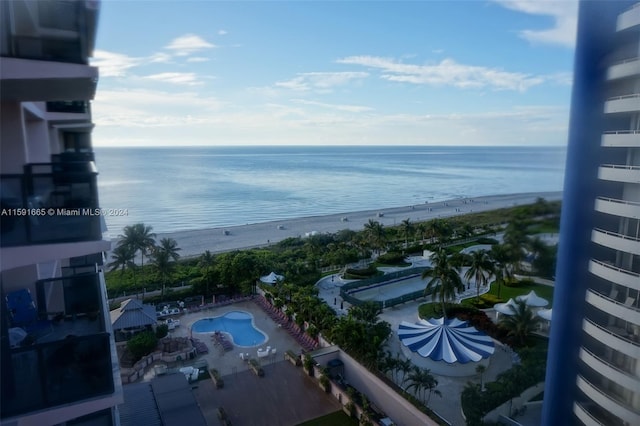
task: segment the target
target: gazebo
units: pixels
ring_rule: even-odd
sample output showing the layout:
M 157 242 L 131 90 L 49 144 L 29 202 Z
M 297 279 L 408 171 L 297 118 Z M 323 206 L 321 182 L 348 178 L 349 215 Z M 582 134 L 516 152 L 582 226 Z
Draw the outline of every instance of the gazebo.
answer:
M 121 303 L 120 308 L 110 311 L 112 327 L 115 333 L 116 341 L 124 341 L 131 337 L 138 332 L 157 325 L 157 314 L 154 306 L 145 304 L 135 299 L 127 299 Z
M 451 376 L 466 376 L 476 374 L 475 368 L 480 364 L 487 366 L 490 356 L 495 352 L 495 346 L 491 337 L 471 326 L 467 322 L 456 319 L 432 318 L 428 320 L 421 319 L 416 324 L 404 321 L 399 325 L 398 336 L 402 344 L 401 350 L 414 364 L 424 368 L 429 368 L 433 373 Z

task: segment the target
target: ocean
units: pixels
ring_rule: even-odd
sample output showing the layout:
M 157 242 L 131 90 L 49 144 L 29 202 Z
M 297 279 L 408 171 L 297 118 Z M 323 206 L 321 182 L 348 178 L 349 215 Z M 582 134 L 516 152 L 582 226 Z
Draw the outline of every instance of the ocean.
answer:
M 130 148 L 95 148 L 100 204 L 103 209 L 112 209 L 120 214 L 106 216 L 109 237 L 113 238 L 120 234 L 124 226 L 138 222 L 151 225 L 156 233 L 231 226 L 293 218 L 404 206 L 464 197 L 530 192 L 562 190 L 566 147 L 466 147 L 364 146 L 270 146 L 217 147 Z

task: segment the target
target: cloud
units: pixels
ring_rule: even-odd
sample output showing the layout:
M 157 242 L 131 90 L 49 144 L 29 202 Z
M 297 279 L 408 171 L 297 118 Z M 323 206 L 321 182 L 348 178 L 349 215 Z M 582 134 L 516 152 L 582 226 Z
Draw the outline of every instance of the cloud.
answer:
M 417 65 L 398 62 L 392 59 L 372 56 L 352 56 L 336 60 L 338 63 L 364 66 L 381 70 L 381 78 L 392 81 L 439 86 L 452 86 L 460 88 L 488 88 L 496 90 L 513 90 L 522 92 L 533 86 L 543 83 L 545 78 L 528 74 L 508 72 L 495 68 L 460 64 L 451 59 L 445 59 L 435 65 Z
M 519 12 L 535 15 L 550 16 L 554 22 L 552 27 L 544 30 L 520 30 L 519 35 L 526 40 L 532 43 L 554 44 L 569 47 L 573 47 L 575 42 L 577 23 L 577 16 L 578 4 L 577 0 L 566 0 L 562 1 L 554 0 L 492 0 L 495 2 L 508 9 Z
M 132 57 L 122 54 L 100 50 L 95 50 L 93 58 L 90 65 L 99 67 L 100 77 L 122 77 L 126 75 L 128 70 L 134 67 L 138 66 L 144 62 L 144 58 L 138 58 Z
M 198 62 L 206 62 L 210 61 L 210 59 L 205 57 L 189 57 L 188 59 L 187 57 L 187 62 L 195 63 Z
M 191 85 L 189 86 L 204 84 L 198 80 L 195 73 L 164 72 L 166 73 L 162 73 L 145 76 L 142 78 L 158 81 L 170 83 L 174 84 Z
M 194 34 L 186 34 L 171 41 L 165 48 L 173 51 L 178 56 L 186 56 L 195 52 L 203 50 L 218 47 L 213 44 Z
M 336 104 L 324 103 L 320 102 L 301 99 L 292 99 L 292 102 L 305 105 L 318 106 L 323 108 L 336 110 L 340 111 L 351 112 L 362 112 L 369 111 L 373 110 L 373 108 L 365 106 L 352 105 Z
M 366 78 L 369 74 L 365 72 L 310 72 L 306 73 L 301 73 L 292 79 L 287 81 L 276 82 L 275 86 L 296 91 L 306 91 L 314 89 L 327 91 L 333 87 L 346 84 L 351 81 Z
M 222 108 L 223 103 L 215 98 L 201 96 L 196 93 L 188 92 L 177 93 L 151 90 L 137 90 L 97 90 L 95 101 L 92 105 L 93 120 L 98 127 L 117 127 L 124 128 L 181 126 L 208 121 L 212 117 Z
M 221 30 L 218 30 L 217 34 L 223 36 L 228 34 L 229 33 L 225 30 L 223 29 L 219 29 Z

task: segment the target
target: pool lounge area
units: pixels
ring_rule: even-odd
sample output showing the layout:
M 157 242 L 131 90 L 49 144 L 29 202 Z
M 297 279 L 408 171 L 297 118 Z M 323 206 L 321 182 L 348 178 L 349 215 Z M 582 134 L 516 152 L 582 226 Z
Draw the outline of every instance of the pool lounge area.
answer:
M 233 345 L 246 348 L 261 345 L 268 341 L 268 336 L 256 327 L 253 315 L 245 311 L 232 310 L 221 315 L 213 317 L 207 317 L 198 320 L 191 325 L 191 329 L 192 333 L 212 333 L 212 338 L 224 346 L 226 341 L 225 336 L 229 336 L 230 340 Z

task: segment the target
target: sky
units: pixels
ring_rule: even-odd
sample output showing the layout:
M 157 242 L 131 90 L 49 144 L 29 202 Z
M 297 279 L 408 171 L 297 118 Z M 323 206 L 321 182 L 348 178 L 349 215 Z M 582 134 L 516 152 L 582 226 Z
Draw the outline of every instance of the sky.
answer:
M 232 1 L 102 0 L 96 44 L 91 64 L 99 68 L 100 79 L 92 108 L 94 124 L 93 141 L 95 146 L 286 145 L 566 145 L 568 128 L 577 5 L 573 0 L 361 1 Z

